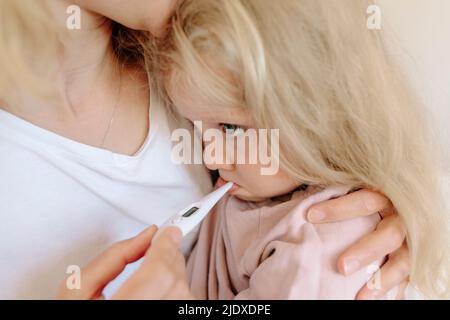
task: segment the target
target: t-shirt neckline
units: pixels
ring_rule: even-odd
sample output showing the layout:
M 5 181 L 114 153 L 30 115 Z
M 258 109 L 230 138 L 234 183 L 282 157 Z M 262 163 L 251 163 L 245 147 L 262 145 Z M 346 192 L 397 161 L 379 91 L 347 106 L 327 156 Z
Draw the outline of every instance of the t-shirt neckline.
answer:
M 151 94 L 149 107 L 148 118 L 149 124 L 146 138 L 137 152 L 132 155 L 118 153 L 79 142 L 38 126 L 7 111 L 0 108 L 0 123 L 3 128 L 12 130 L 13 136 L 9 136 L 9 138 L 16 140 L 18 134 L 29 143 L 40 144 L 44 148 L 49 148 L 48 152 L 61 152 L 73 157 L 84 160 L 91 161 L 111 162 L 125 164 L 139 160 L 152 142 L 155 135 L 158 129 L 158 123 L 163 119 L 155 120 L 156 117 L 161 116 L 157 109 L 161 107 L 153 93 Z M 0 132 L 3 130 L 0 127 Z

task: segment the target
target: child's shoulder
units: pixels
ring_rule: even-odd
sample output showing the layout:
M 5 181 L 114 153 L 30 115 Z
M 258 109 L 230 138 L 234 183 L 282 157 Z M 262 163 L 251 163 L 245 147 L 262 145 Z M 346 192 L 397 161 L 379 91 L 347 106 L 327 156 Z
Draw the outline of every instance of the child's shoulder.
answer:
M 255 298 L 286 298 L 313 297 L 312 291 L 322 288 L 315 298 L 333 297 L 337 296 L 351 298 L 367 279 L 368 275 L 364 273 L 352 278 L 351 283 L 336 271 L 336 259 L 338 254 L 376 226 L 377 220 L 367 217 L 326 224 L 312 224 L 307 221 L 306 216 L 307 211 L 313 204 L 346 194 L 350 189 L 345 187 L 315 188 L 297 191 L 285 200 L 270 200 L 258 203 L 243 201 L 228 195 L 224 197 L 203 225 L 197 249 L 197 253 L 190 261 L 190 270 L 198 269 L 198 260 L 205 266 L 212 266 L 205 257 L 215 260 L 214 266 L 222 266 L 213 272 L 214 280 L 227 279 L 221 286 L 226 287 L 231 283 L 242 297 Z M 307 279 L 315 279 L 313 283 Z M 232 296 L 229 290 L 224 290 Z
M 309 186 L 301 190 L 294 191 L 288 195 L 258 202 L 243 201 L 233 196 L 228 195 L 223 198 L 216 208 L 217 213 L 224 215 L 224 220 L 234 224 L 239 224 L 246 221 L 253 220 L 259 224 L 264 224 L 269 227 L 281 222 L 285 224 L 288 220 L 290 225 L 298 225 L 308 223 L 306 215 L 310 207 L 318 203 L 339 197 L 348 193 L 351 188 L 346 186 L 323 187 L 315 186 Z
M 262 252 L 274 241 L 281 241 L 295 245 L 300 244 L 319 238 L 322 245 L 327 246 L 327 243 L 341 242 L 346 244 L 356 242 L 360 237 L 374 229 L 379 221 L 378 214 L 336 222 L 323 224 L 311 224 L 307 219 L 308 209 L 314 204 L 345 195 L 351 188 L 343 186 L 325 188 L 315 187 L 309 187 L 305 190 L 295 192 L 285 201 L 269 200 L 257 203 L 240 200 L 232 196 L 228 196 L 222 200 L 217 209 L 217 221 L 224 238 L 230 243 L 245 243 L 246 250 L 242 249 L 241 254 L 248 252 Z

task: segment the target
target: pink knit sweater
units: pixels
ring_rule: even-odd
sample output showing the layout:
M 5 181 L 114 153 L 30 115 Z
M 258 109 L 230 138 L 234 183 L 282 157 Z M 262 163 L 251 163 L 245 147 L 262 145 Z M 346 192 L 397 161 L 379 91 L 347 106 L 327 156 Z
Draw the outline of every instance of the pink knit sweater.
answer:
M 306 219 L 307 209 L 313 204 L 346 194 L 349 190 L 345 187 L 336 187 L 323 190 L 309 187 L 306 191 L 296 191 L 286 202 L 269 200 L 257 203 L 246 202 L 228 195 L 214 208 L 212 212 L 202 224 L 198 241 L 189 259 L 187 268 L 192 290 L 196 297 L 202 299 L 354 299 L 358 291 L 370 278 L 374 268 L 362 270 L 346 277 L 338 273 L 336 266 L 338 256 L 347 248 L 370 231 L 374 230 L 380 218 L 377 214 L 334 223 L 312 225 Z

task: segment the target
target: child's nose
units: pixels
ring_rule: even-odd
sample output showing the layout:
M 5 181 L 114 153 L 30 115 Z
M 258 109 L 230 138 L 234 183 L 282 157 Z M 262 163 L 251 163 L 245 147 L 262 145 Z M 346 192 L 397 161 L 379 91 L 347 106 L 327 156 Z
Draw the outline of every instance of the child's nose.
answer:
M 205 149 L 204 156 L 204 162 L 207 168 L 211 170 L 222 170 L 231 171 L 235 169 L 235 164 L 234 160 L 233 155 L 227 154 L 228 153 L 225 149 L 223 153 L 223 154 L 216 153 L 212 157 Z
M 213 170 L 222 170 L 231 171 L 235 169 L 235 162 L 234 147 L 226 144 L 225 138 L 221 143 L 216 144 L 213 142 L 204 142 L 204 146 L 203 159 L 205 164 L 208 169 Z
M 235 164 L 219 163 L 221 162 L 217 163 L 216 162 L 208 163 L 206 162 L 205 164 L 208 169 L 211 170 L 220 170 L 233 171 L 235 166 L 233 165 Z

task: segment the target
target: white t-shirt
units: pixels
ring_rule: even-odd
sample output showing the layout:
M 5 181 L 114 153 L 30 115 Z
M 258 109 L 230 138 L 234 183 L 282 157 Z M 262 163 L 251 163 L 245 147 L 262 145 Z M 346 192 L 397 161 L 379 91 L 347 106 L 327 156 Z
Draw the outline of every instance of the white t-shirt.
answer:
M 211 179 L 206 169 L 199 165 L 186 166 L 174 164 L 171 160 L 171 129 L 174 124 L 160 101 L 151 97 L 149 134 L 140 151 L 134 156 L 121 155 L 76 142 L 36 126 L 0 109 L 0 299 L 16 299 L 53 298 L 70 265 L 83 266 L 114 242 L 133 236 L 151 224 L 160 224 L 190 203 L 196 201 L 211 190 Z M 195 235 L 184 242 L 184 249 L 188 250 Z M 193 129 L 186 123 L 186 128 Z

